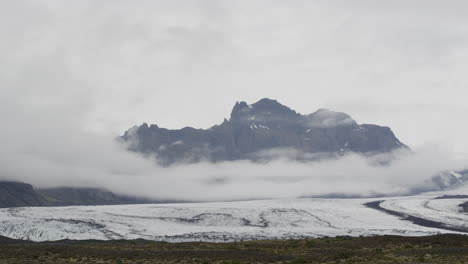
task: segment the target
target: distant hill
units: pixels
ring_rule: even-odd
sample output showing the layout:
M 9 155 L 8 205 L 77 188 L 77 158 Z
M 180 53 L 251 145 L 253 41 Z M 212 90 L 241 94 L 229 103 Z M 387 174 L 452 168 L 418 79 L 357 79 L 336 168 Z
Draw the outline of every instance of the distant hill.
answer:
M 157 202 L 165 202 L 163 201 L 156 201 L 138 197 L 134 197 L 119 195 L 102 189 L 94 188 L 72 188 L 68 187 L 64 188 L 34 189 L 32 185 L 18 182 L 0 181 L 0 208 L 11 207 L 38 206 L 59 206 L 82 205 L 102 205 L 125 204 L 137 204 Z
M 32 206 L 43 206 L 47 204 L 47 200 L 40 194 L 34 190 L 30 184 L 21 183 L 17 182 L 0 182 L 0 207 L 9 207 Z
M 47 200 L 47 205 L 59 206 L 82 205 L 103 205 L 126 204 L 143 204 L 152 202 L 151 200 L 143 198 L 119 195 L 106 190 L 95 188 L 79 188 L 63 187 L 61 188 L 39 189 L 36 191 Z
M 233 108 L 229 120 L 225 119 L 223 123 L 214 126 L 208 129 L 198 129 L 187 127 L 175 130 L 161 128 L 156 125 L 149 126 L 145 123 L 134 127 L 125 132 L 121 139 L 128 144 L 129 150 L 146 154 L 156 154 L 159 162 L 166 165 L 176 162 L 191 162 L 208 161 L 212 162 L 245 159 L 255 160 L 258 152 L 275 149 L 286 148 L 297 150 L 303 153 L 324 153 L 338 155 L 348 152 L 365 153 L 381 153 L 408 147 L 400 142 L 389 127 L 367 124 L 359 124 L 347 114 L 323 109 L 307 115 L 302 115 L 274 100 L 266 98 L 250 105 L 245 102 L 237 102 Z

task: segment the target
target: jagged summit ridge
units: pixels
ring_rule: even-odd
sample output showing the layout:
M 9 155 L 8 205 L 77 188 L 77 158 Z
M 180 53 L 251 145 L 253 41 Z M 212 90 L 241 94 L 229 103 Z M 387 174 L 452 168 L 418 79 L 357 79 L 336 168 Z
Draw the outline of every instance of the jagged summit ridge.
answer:
M 253 104 L 248 104 L 244 101 L 236 102 L 232 110 L 230 118 L 206 130 L 187 127 L 179 130 L 171 130 L 152 125 L 144 124 L 130 129 L 122 136 L 122 140 L 130 142 L 129 146 L 130 150 L 147 154 L 154 154 L 158 157 L 158 161 L 164 164 L 171 164 L 175 162 L 190 162 L 209 161 L 213 162 L 229 160 L 248 159 L 254 159 L 256 152 L 272 149 L 285 148 L 295 149 L 303 153 L 327 153 L 331 154 L 351 152 L 364 153 L 381 153 L 407 147 L 398 140 L 389 127 L 365 124 L 360 125 L 347 114 L 326 109 L 320 109 L 313 113 L 306 115 L 300 114 L 275 100 L 264 98 Z
M 253 104 L 249 105 L 245 102 L 236 103 L 232 111 L 230 120 L 228 121 L 238 124 L 244 124 L 249 123 L 254 127 L 260 125 L 261 127 L 272 126 L 291 126 L 300 121 L 301 116 L 290 108 L 279 103 L 278 101 L 265 98 Z

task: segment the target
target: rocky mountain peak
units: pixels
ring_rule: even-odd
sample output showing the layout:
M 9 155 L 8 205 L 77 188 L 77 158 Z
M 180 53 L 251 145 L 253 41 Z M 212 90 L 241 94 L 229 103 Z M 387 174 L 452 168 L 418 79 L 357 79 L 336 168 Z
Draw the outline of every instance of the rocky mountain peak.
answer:
M 278 101 L 267 98 L 264 98 L 251 105 L 251 107 L 254 111 L 261 112 L 270 112 L 274 114 L 297 114 L 296 112 L 292 110 L 288 107 L 278 102 Z
M 297 122 L 300 117 L 300 115 L 293 110 L 288 107 L 283 105 L 277 101 L 272 99 L 264 98 L 255 103 L 249 105 L 245 102 L 236 103 L 231 114 L 231 118 L 230 121 L 236 123 L 252 124 L 275 125 L 289 125 L 293 122 Z
M 247 116 L 251 114 L 251 108 L 246 102 L 242 101 L 240 102 L 236 102 L 231 112 L 231 115 L 230 120 L 236 120 L 240 119 L 245 116 Z
M 227 160 L 252 159 L 255 153 L 271 149 L 285 148 L 294 149 L 304 153 L 324 153 L 334 155 L 348 152 L 367 153 L 381 153 L 407 147 L 398 140 L 390 128 L 376 125 L 359 124 L 347 114 L 326 109 L 320 109 L 311 114 L 302 115 L 275 100 L 264 98 L 250 105 L 243 101 L 237 102 L 234 106 L 229 120 L 224 120 L 221 124 L 213 126 L 207 130 L 187 128 L 176 130 L 171 130 L 152 125 L 144 124 L 137 128 L 132 128 L 123 135 L 122 140 L 130 143 L 128 148 L 133 151 L 157 155 L 159 163 L 170 164 L 176 162 L 223 161 Z

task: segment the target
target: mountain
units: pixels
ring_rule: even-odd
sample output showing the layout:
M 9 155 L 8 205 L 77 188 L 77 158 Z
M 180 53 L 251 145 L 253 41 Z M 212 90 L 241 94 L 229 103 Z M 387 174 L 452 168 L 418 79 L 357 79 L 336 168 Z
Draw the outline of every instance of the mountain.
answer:
M 128 129 L 120 139 L 127 144 L 129 150 L 150 155 L 156 155 L 160 164 L 169 165 L 176 162 L 187 162 L 192 163 L 202 161 L 214 162 L 247 159 L 253 160 L 257 158 L 259 152 L 277 149 L 291 149 L 306 154 L 314 154 L 323 153 L 337 155 L 348 152 L 365 153 L 382 153 L 401 148 L 409 148 L 398 140 L 390 128 L 368 124 L 359 124 L 347 114 L 324 109 L 320 109 L 311 114 L 302 115 L 274 100 L 266 98 L 250 105 L 245 102 L 237 102 L 234 106 L 229 119 L 208 129 L 197 129 L 189 127 L 173 130 L 145 124 Z
M 34 189 L 32 185 L 26 183 L 5 181 L 0 181 L 0 208 L 13 207 L 36 206 L 60 206 L 83 205 L 103 205 L 126 204 L 136 204 L 156 202 L 162 202 L 160 201 L 154 201 L 143 198 L 120 195 L 102 189 L 94 188 L 74 188 L 66 187 L 62 188 Z

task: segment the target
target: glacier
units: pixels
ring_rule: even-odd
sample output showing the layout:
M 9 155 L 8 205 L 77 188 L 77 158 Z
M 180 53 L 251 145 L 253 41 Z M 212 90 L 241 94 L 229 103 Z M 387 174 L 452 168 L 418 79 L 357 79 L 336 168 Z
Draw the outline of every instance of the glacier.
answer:
M 420 236 L 444 233 L 459 233 L 468 234 L 468 214 L 459 208 L 460 203 L 467 202 L 468 198 L 436 199 L 442 195 L 451 192 L 435 192 L 417 196 L 356 199 L 332 199 L 304 198 L 226 202 L 128 205 L 97 206 L 41 207 L 6 208 L 0 210 L 0 235 L 12 238 L 36 241 L 53 241 L 65 239 L 82 240 L 94 239 L 101 240 L 128 239 L 142 239 L 175 242 L 200 241 L 220 242 L 265 239 L 282 239 L 315 237 L 391 235 Z M 430 222 L 441 223 L 437 226 L 427 226 L 407 220 L 407 216 Z M 382 211 L 365 205 L 377 201 Z M 395 212 L 400 215 L 388 214 L 385 210 Z

